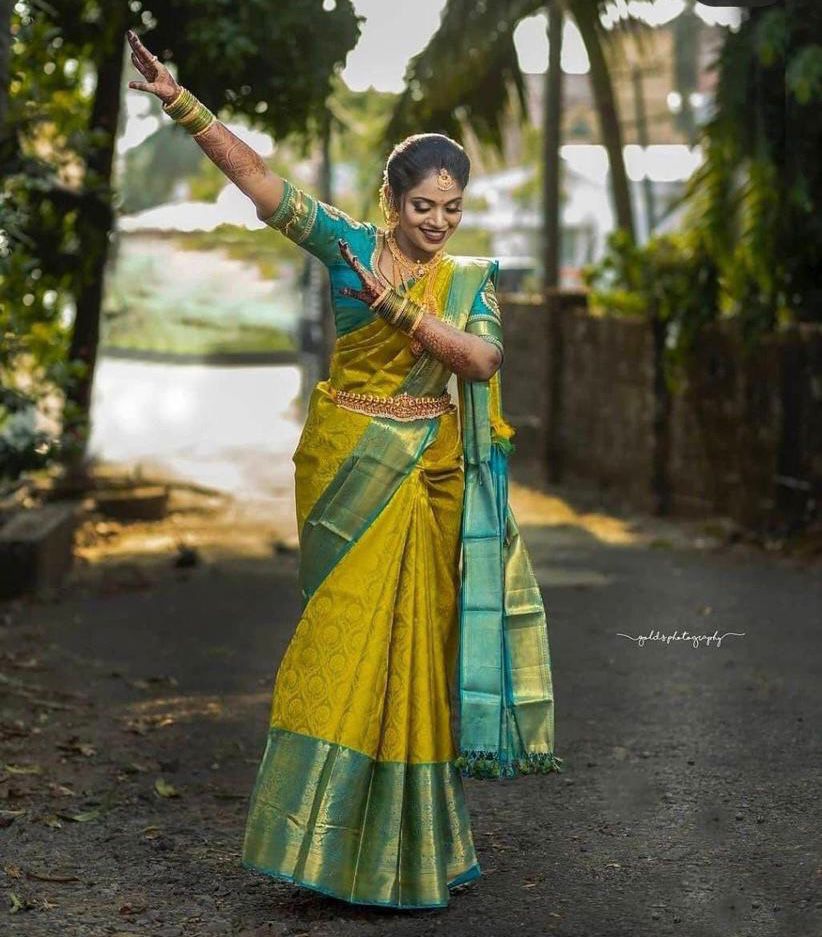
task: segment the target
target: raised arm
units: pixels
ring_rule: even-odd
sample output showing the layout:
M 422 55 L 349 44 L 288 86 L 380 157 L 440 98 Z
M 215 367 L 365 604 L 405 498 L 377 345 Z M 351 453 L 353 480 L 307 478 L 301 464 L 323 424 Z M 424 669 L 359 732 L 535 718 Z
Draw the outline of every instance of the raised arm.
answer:
M 270 217 L 279 207 L 285 188 L 284 180 L 268 168 L 260 155 L 216 119 L 209 128 L 192 137 L 203 151 L 252 201 L 256 207 L 258 218 L 263 219 Z M 131 61 L 147 81 L 129 81 L 128 87 L 154 94 L 168 105 L 179 95 L 181 88 L 165 65 L 145 47 L 133 30 L 128 30 L 126 35 L 132 49 Z

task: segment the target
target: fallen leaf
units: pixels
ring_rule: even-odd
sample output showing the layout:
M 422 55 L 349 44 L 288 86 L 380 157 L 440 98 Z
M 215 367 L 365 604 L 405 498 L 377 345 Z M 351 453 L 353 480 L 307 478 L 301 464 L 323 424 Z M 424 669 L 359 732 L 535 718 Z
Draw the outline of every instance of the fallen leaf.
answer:
M 37 764 L 21 765 L 5 763 L 4 768 L 8 773 L 21 775 L 28 774 L 42 774 L 42 767 Z
M 91 743 L 83 742 L 78 736 L 74 736 L 65 742 L 58 743 L 56 747 L 61 750 L 70 753 L 75 753 L 80 754 L 86 757 L 91 757 L 97 753 L 96 748 Z
M 101 812 L 100 808 L 94 808 L 87 811 L 83 811 L 75 814 L 71 814 L 58 812 L 57 816 L 63 819 L 75 822 L 87 822 L 99 818 Z
M 26 909 L 31 906 L 27 900 L 19 898 L 21 897 L 13 892 L 9 892 L 9 900 L 10 902 L 9 913 L 14 914 Z
M 168 798 L 176 797 L 180 796 L 179 791 L 171 784 L 161 777 L 158 777 L 155 782 L 154 787 L 156 791 L 161 797 Z
M 65 883 L 79 881 L 81 880 L 75 875 L 67 875 L 40 873 L 30 870 L 25 870 L 27 878 L 40 881 L 60 883 Z

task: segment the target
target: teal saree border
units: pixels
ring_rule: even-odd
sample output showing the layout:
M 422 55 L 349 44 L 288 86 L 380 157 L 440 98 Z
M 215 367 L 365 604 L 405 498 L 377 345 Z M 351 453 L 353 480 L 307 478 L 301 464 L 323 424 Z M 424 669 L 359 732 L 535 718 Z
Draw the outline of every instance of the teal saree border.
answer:
M 399 908 L 446 907 L 450 889 L 482 874 L 474 846 L 460 774 L 452 761 L 429 763 L 379 761 L 348 747 L 272 725 L 252 792 L 242 851 L 242 866 L 352 902 Z

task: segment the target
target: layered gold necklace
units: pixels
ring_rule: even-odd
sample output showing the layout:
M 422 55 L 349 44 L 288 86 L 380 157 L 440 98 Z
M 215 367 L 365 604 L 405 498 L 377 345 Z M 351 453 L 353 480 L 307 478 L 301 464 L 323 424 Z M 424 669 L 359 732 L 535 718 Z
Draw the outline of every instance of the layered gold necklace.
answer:
M 392 280 L 388 281 L 379 268 L 379 256 L 376 266 L 376 271 L 382 280 L 388 285 L 392 286 L 403 295 L 407 295 L 409 288 L 407 281 L 412 278 L 417 282 L 426 277 L 423 304 L 427 311 L 434 312 L 436 308 L 434 295 L 435 283 L 435 275 L 445 255 L 444 248 L 439 249 L 428 261 L 416 261 L 406 256 L 399 246 L 392 230 L 384 230 L 382 235 L 392 257 Z M 397 281 L 397 272 L 399 272 L 399 280 Z

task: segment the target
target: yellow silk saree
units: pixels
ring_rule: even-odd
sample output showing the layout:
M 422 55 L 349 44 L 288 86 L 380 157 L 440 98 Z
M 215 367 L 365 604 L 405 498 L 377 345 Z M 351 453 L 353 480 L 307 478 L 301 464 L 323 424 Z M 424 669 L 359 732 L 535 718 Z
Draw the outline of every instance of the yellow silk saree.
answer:
M 288 185 L 282 205 L 267 222 L 325 261 L 329 268 L 338 332 L 328 379 L 314 386 L 303 431 L 293 456 L 303 610 L 275 678 L 266 745 L 251 797 L 243 847 L 244 866 L 351 902 L 405 908 L 445 907 L 450 889 L 480 876 L 463 789 L 462 776 L 495 777 L 559 770 L 561 760 L 553 752 L 553 697 L 544 610 L 526 553 L 507 503 L 506 462 L 513 430 L 501 417 L 498 371 L 490 382 L 458 382 L 460 410 L 404 422 L 345 409 L 334 400 L 334 389 L 385 396 L 442 394 L 452 373 L 432 355 L 413 355 L 408 337 L 368 310 L 337 295 L 351 271 L 336 254 L 336 239 L 346 237 L 365 264 L 374 264 L 380 233 Z M 498 307 L 491 292 L 497 265 L 485 259 L 446 257 L 435 274 L 433 310 L 445 321 L 501 345 Z M 459 695 L 461 728 L 455 743 L 451 696 Z M 425 283 L 412 284 L 411 296 L 421 302 Z

